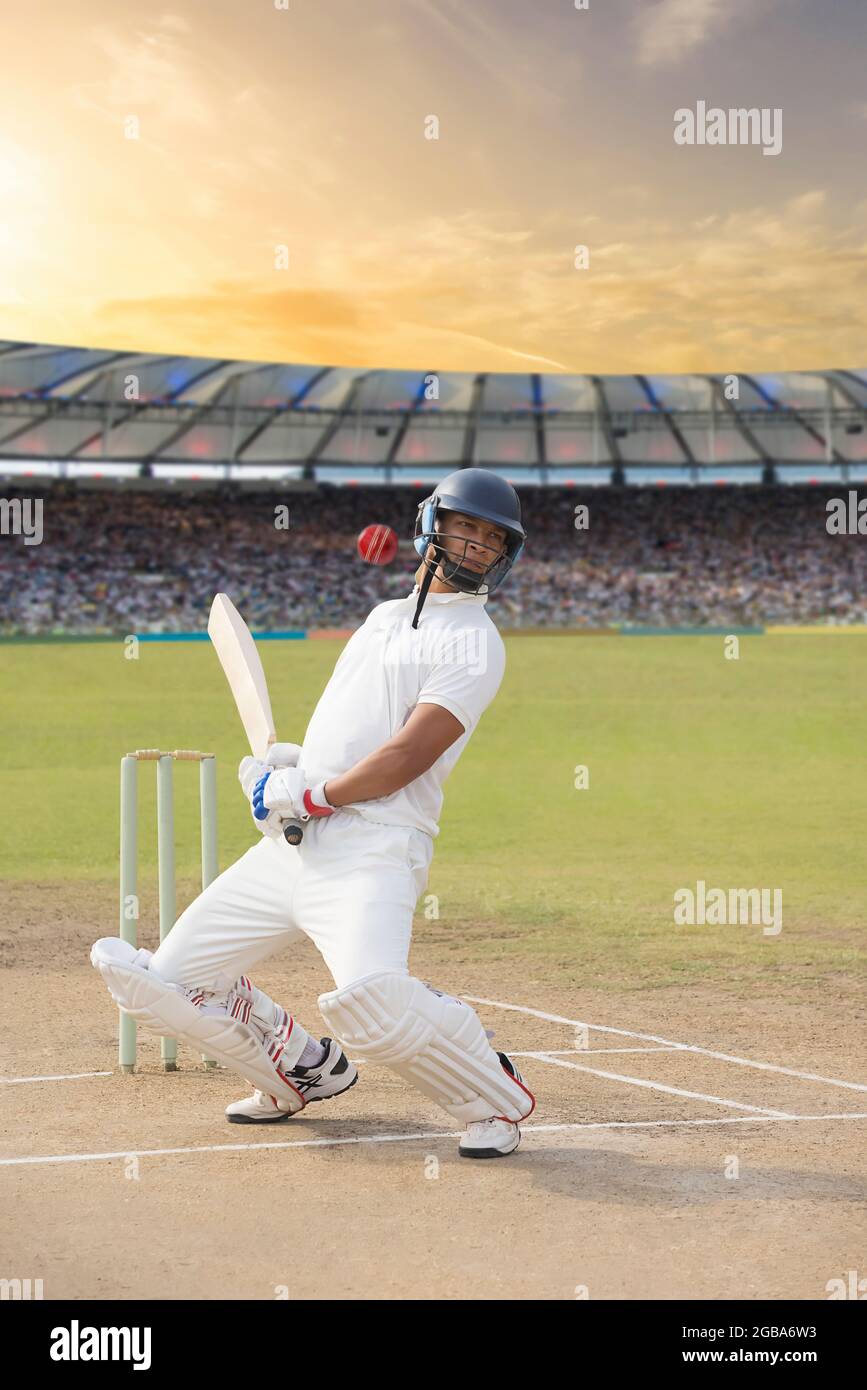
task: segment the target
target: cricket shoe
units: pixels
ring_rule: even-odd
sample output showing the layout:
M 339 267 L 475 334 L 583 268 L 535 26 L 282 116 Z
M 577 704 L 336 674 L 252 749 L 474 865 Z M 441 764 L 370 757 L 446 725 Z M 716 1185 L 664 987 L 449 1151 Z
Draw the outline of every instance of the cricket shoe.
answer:
M 506 1156 L 516 1150 L 520 1142 L 520 1131 L 518 1123 L 499 1117 L 494 1117 L 469 1123 L 459 1144 L 459 1155 L 467 1158 L 482 1159 Z M 524 1090 L 523 1078 L 507 1055 L 498 1051 L 497 1055 L 504 1069 L 519 1082 Z
M 287 1081 L 301 1096 L 304 1108 L 311 1102 L 334 1097 L 354 1086 L 358 1078 L 357 1069 L 334 1040 L 326 1037 L 320 1040 L 326 1051 L 321 1061 L 308 1067 L 298 1066 L 285 1073 Z M 278 1098 L 256 1089 L 252 1096 L 230 1104 L 225 1111 L 229 1123 L 277 1123 L 289 1118 L 292 1112 Z

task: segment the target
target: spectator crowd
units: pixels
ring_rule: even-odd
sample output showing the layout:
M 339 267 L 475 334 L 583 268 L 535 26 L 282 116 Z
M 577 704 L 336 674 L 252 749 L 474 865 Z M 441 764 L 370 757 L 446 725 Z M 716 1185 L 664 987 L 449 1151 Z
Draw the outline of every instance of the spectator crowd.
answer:
M 255 629 L 355 628 L 375 604 L 410 593 L 417 560 L 409 542 L 423 489 L 346 487 L 283 492 L 60 487 L 18 495 L 43 498 L 43 540 L 35 546 L 12 534 L 0 535 L 0 634 L 111 634 L 204 630 L 213 593 L 227 591 Z M 501 628 L 565 627 L 598 628 L 616 624 L 726 627 L 769 624 L 847 624 L 867 622 L 867 537 L 828 535 L 825 505 L 829 497 L 845 495 L 845 487 L 525 489 L 520 493 L 529 540 L 517 567 L 489 600 L 489 612 Z M 396 560 L 388 567 L 366 566 L 356 554 L 355 537 L 371 521 L 391 524 L 402 540 Z M 587 507 L 587 528 L 575 528 L 576 508 Z M 280 508 L 288 509 L 288 526 L 279 526 Z

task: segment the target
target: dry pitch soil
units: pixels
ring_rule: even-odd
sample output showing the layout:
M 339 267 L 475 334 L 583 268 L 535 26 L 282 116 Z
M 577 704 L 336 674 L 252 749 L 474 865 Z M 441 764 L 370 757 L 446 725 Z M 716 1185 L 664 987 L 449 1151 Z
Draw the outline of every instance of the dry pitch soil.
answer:
M 207 1073 L 186 1048 L 177 1074 L 161 1072 L 158 1041 L 140 1038 L 140 1070 L 131 1078 L 116 1072 L 116 1013 L 87 956 L 94 938 L 114 932 L 116 887 L 15 885 L 7 889 L 0 924 L 4 993 L 3 1077 L 108 1070 L 111 1075 L 1 1086 L 3 1158 L 51 1156 L 52 1162 L 0 1166 L 3 1277 L 42 1278 L 45 1298 L 428 1299 L 622 1299 L 826 1299 L 828 1281 L 865 1269 L 865 1119 L 776 1120 L 716 1103 L 708 1096 L 803 1116 L 867 1113 L 867 1093 L 682 1052 L 607 1052 L 598 1049 L 652 1046 L 637 1039 L 590 1030 L 590 1052 L 560 1060 L 675 1088 L 671 1093 L 531 1058 L 518 1062 L 539 1103 L 516 1153 L 507 1159 L 476 1163 L 458 1158 L 455 1122 L 384 1069 L 364 1068 L 352 1091 L 275 1127 L 228 1126 L 222 1110 L 247 1087 L 225 1069 Z M 562 987 L 554 962 L 532 958 L 493 962 L 425 940 L 422 926 L 411 963 L 414 973 L 444 989 L 696 1045 L 828 1077 L 863 1083 L 867 1035 L 863 1005 L 846 979 L 800 990 L 795 1001 L 712 985 L 639 991 Z M 256 981 L 317 1034 L 324 1032 L 315 999 L 332 984 L 315 950 L 307 945 L 265 962 Z M 482 1004 L 477 1006 L 500 1050 L 573 1049 L 574 1028 Z M 734 1123 L 629 1127 L 634 1121 L 730 1120 Z M 62 1163 L 60 1155 L 119 1155 Z

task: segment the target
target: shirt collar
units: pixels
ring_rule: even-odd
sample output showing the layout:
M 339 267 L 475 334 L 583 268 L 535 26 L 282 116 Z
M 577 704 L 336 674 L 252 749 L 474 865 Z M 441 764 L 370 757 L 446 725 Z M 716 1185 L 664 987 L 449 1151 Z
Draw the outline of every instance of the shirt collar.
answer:
M 488 594 L 472 594 L 459 591 L 451 592 L 429 592 L 425 601 L 426 605 L 431 603 L 438 604 L 446 603 L 456 600 L 468 600 L 482 604 L 487 604 Z M 419 592 L 419 586 L 417 583 L 408 599 L 416 599 Z

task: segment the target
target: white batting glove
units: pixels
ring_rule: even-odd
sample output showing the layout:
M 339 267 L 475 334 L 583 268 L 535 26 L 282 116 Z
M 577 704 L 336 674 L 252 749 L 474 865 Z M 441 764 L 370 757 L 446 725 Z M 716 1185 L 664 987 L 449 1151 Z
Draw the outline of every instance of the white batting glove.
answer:
M 254 790 L 261 778 L 269 772 L 269 765 L 249 755 L 241 760 L 238 771 L 239 780 L 245 797 L 249 804 L 254 824 L 259 832 L 272 838 L 279 838 L 282 833 L 282 822 L 278 815 L 270 812 L 263 820 L 257 816 L 251 802 Z
M 268 812 L 275 812 L 284 820 L 305 820 L 330 816 L 336 809 L 326 800 L 323 781 L 311 789 L 304 772 L 297 768 L 285 768 L 267 772 L 257 781 L 253 790 L 252 803 L 255 818 L 265 820 Z
M 254 788 L 253 799 L 254 809 L 263 817 L 268 812 L 276 812 L 279 817 L 288 820 L 299 820 L 307 816 L 303 799 L 304 792 L 307 788 L 307 780 L 304 773 L 296 767 L 282 767 L 270 771 L 270 775 L 261 777 Z
M 278 742 L 270 746 L 267 750 L 265 761 L 267 765 L 276 768 L 289 767 L 296 768 L 302 750 L 299 744 L 285 742 Z
M 238 770 L 238 776 L 245 798 L 249 801 L 256 783 L 259 779 L 268 769 L 268 765 L 263 761 L 248 755 L 241 760 Z

